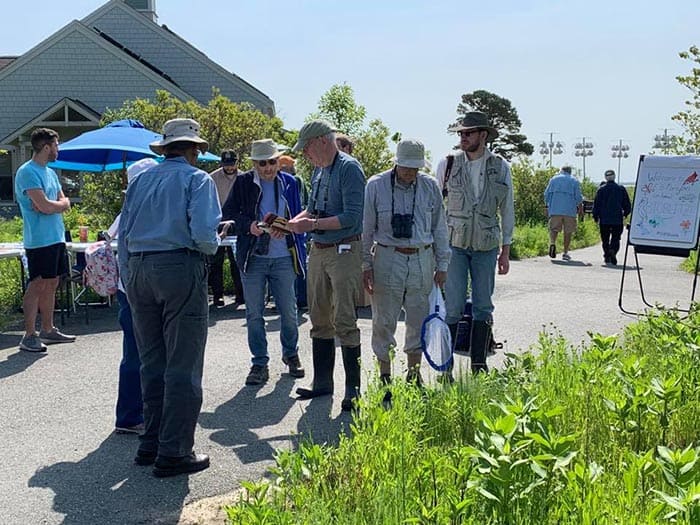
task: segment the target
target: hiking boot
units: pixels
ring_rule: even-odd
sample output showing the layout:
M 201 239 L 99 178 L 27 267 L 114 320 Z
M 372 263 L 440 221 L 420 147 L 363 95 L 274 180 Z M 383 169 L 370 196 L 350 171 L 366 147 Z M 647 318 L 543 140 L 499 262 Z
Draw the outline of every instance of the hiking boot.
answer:
M 556 258 L 556 248 L 555 244 L 550 244 L 549 249 L 549 257 L 553 259 Z
M 611 255 L 610 258 L 610 263 L 614 266 L 615 266 L 619 263 L 617 263 L 617 259 L 615 255 Z
M 47 346 L 43 344 L 38 335 L 34 334 L 31 335 L 25 335 L 20 342 L 19 347 L 22 351 L 23 350 L 30 352 L 47 352 Z
M 419 388 L 421 388 L 423 384 L 422 377 L 418 368 L 411 368 L 407 373 L 406 378 L 406 382 L 414 385 Z
M 571 256 L 567 253 L 569 252 L 566 252 L 562 254 L 562 260 L 569 261 L 571 260 Z
M 380 374 L 380 382 L 382 386 L 386 388 L 382 401 L 382 404 L 386 410 L 387 409 L 391 408 L 392 393 L 390 389 L 391 381 L 391 374 Z
M 284 364 L 288 366 L 289 371 L 289 375 L 295 378 L 301 378 L 305 376 L 305 371 L 302 366 L 299 357 L 297 353 L 289 357 L 283 357 L 282 359 Z
M 246 379 L 245 384 L 248 385 L 259 385 L 263 384 L 267 382 L 269 378 L 269 370 L 267 366 L 253 365 Z
M 55 327 L 53 327 L 52 330 L 47 332 L 42 330 L 39 335 L 41 341 L 45 344 L 51 344 L 70 343 L 75 342 L 77 336 L 64 334 Z

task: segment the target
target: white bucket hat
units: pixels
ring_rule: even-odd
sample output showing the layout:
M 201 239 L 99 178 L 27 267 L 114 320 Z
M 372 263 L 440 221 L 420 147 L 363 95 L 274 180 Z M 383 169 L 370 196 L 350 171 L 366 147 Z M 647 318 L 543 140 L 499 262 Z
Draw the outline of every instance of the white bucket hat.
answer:
M 131 164 L 127 169 L 127 184 L 129 184 L 137 177 L 142 173 L 147 170 L 159 164 L 157 161 L 151 158 L 145 158 Z
M 412 139 L 405 139 L 398 143 L 396 153 L 395 162 L 397 166 L 409 168 L 421 168 L 425 167 L 425 151 L 424 146 L 420 141 Z
M 165 123 L 163 129 L 163 139 L 153 142 L 149 144 L 150 149 L 159 155 L 162 155 L 165 146 L 174 142 L 182 141 L 191 142 L 197 144 L 201 152 L 205 153 L 208 148 L 208 142 L 199 136 L 200 126 L 198 122 L 192 119 L 172 119 Z
M 268 160 L 269 159 L 276 158 L 282 155 L 282 151 L 280 151 L 277 144 L 271 139 L 263 139 L 252 142 L 250 159 L 254 161 Z

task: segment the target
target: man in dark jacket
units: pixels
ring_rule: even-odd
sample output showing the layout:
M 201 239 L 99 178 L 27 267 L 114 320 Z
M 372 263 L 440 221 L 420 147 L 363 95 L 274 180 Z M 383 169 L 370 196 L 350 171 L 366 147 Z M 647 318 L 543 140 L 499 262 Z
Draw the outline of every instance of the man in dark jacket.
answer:
M 241 271 L 246 304 L 246 316 L 249 347 L 252 355 L 252 367 L 246 379 L 246 385 L 262 385 L 269 379 L 268 356 L 264 314 L 266 288 L 269 284 L 281 317 L 280 336 L 283 362 L 289 367 L 289 374 L 296 379 L 305 375 L 298 356 L 298 333 L 295 283 L 297 274 L 303 275 L 305 257 L 304 234 L 295 234 L 279 228 L 269 228 L 262 223 L 265 218 L 272 222 L 271 217 L 281 217 L 282 223 L 300 213 L 301 206 L 297 182 L 292 175 L 279 171 L 278 160 L 280 154 L 276 145 L 271 139 L 253 141 L 250 158 L 253 162 L 254 169 L 238 175 L 222 211 L 225 220 L 234 220 L 237 239 L 236 259 Z
M 616 256 L 620 246 L 620 240 L 623 229 L 623 219 L 631 213 L 631 205 L 629 197 L 625 188 L 615 182 L 615 171 L 606 169 L 605 174 L 606 183 L 597 190 L 592 212 L 593 218 L 599 225 L 605 263 L 617 264 Z

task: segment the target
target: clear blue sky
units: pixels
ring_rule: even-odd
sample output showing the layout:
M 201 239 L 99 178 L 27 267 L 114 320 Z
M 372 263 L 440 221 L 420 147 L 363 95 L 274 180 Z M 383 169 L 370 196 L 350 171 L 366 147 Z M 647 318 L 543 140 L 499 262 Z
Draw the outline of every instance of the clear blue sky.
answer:
M 275 101 L 278 113 L 288 128 L 300 128 L 306 115 L 315 110 L 319 97 L 333 84 L 346 82 L 354 88 L 357 102 L 366 106 L 369 118 L 380 118 L 394 131 L 421 139 L 436 159 L 447 152 L 455 140 L 444 129 L 453 120 L 461 94 L 483 88 L 511 100 L 519 113 L 527 139 L 536 146 L 551 133 L 565 144 L 565 154 L 555 157 L 554 164 L 572 163 L 580 169 L 582 160 L 573 156 L 573 145 L 585 137 L 595 145 L 595 155 L 586 159 L 587 174 L 595 180 L 601 179 L 603 169 L 618 168 L 609 148 L 620 139 L 630 146 L 630 158 L 622 161 L 622 181 L 634 181 L 638 156 L 651 151 L 654 136 L 667 128 L 676 134 L 682 130 L 669 118 L 681 109 L 689 95 L 674 77 L 690 72 L 690 63 L 679 58 L 678 52 L 700 44 L 700 2 L 696 0 L 671 0 L 667 2 L 591 0 L 577 3 L 534 0 L 491 2 L 445 2 L 360 0 L 336 2 L 331 0 L 263 1 L 199 0 L 156 0 L 158 19 L 221 65 L 261 89 Z M 99 0 L 45 2 L 32 9 L 21 2 L 3 2 L 3 29 L 0 35 L 0 55 L 16 55 L 24 53 L 73 19 L 81 19 L 105 2 Z

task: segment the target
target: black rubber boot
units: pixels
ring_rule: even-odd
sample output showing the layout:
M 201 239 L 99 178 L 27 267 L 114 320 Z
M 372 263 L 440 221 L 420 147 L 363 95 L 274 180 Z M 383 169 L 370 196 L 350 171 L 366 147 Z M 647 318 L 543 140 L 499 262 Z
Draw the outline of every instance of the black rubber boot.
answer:
M 312 338 L 312 345 L 313 376 L 311 388 L 297 388 L 296 393 L 300 398 L 305 399 L 333 394 L 333 375 L 335 360 L 335 343 L 334 339 L 328 339 Z
M 350 347 L 342 346 L 342 353 L 343 361 L 345 372 L 345 395 L 341 405 L 342 411 L 348 411 L 353 409 L 354 401 L 359 397 L 360 387 L 360 361 L 361 348 L 359 345 L 354 347 Z
M 472 322 L 471 345 L 471 368 L 473 373 L 488 372 L 488 367 L 486 363 L 487 345 L 490 345 L 491 339 L 491 326 L 489 322 L 485 321 L 479 321 L 475 320 Z
M 453 352 L 455 350 L 457 333 L 458 323 L 454 323 L 452 324 L 448 324 L 448 326 L 451 338 L 452 348 Z

